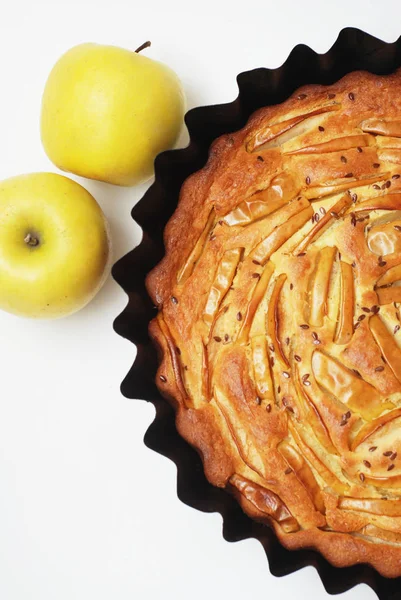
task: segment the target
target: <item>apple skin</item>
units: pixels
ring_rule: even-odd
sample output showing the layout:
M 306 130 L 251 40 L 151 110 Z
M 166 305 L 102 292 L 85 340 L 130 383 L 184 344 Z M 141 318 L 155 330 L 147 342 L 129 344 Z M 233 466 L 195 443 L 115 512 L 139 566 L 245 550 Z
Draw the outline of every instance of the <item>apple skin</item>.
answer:
M 19 316 L 35 318 L 58 318 L 75 312 L 87 304 L 99 290 L 106 278 L 110 267 L 111 255 L 107 222 L 100 207 L 91 194 L 80 185 L 64 176 L 51 173 L 35 173 L 14 177 L 0 182 L 0 308 Z M 36 246 L 28 244 L 30 234 L 30 243 L 39 242 Z
M 88 43 L 74 47 L 61 57 L 49 75 L 43 94 L 41 116 L 41 137 L 44 148 L 51 161 L 62 170 L 85 177 L 123 186 L 129 186 L 147 181 L 153 174 L 153 163 L 157 154 L 174 146 L 182 127 L 185 108 L 185 100 L 181 84 L 176 74 L 167 66 L 138 53 L 116 47 Z

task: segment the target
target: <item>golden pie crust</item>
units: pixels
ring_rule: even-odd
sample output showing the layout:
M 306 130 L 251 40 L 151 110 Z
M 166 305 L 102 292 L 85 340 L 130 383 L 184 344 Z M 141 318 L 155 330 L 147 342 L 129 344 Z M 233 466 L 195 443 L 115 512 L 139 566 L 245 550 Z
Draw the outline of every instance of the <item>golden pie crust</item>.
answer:
M 258 110 L 242 130 L 219 138 L 213 145 L 206 166 L 183 183 L 178 208 L 165 229 L 165 257 L 147 278 L 147 287 L 159 311 L 149 330 L 160 351 L 157 387 L 174 404 L 178 431 L 200 453 L 208 481 L 233 493 L 249 517 L 272 525 L 285 548 L 316 548 L 336 567 L 367 563 L 387 577 L 401 576 L 401 101 L 401 71 L 384 78 L 356 71 L 329 87 L 314 85 L 303 87 L 283 104 Z

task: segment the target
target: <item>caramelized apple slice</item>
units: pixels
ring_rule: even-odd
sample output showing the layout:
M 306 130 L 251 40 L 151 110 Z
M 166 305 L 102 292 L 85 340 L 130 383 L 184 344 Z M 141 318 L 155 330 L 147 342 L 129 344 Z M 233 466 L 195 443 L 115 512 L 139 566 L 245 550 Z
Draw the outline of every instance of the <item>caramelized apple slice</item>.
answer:
M 202 395 L 205 401 L 208 402 L 210 401 L 210 378 L 211 380 L 209 369 L 208 350 L 206 345 L 202 342 Z
M 377 118 L 371 118 L 365 120 L 361 122 L 359 126 L 363 131 L 367 133 L 371 133 L 384 136 L 401 137 L 401 121 L 393 120 L 389 120 Z
M 256 311 L 266 292 L 269 282 L 274 271 L 274 267 L 270 261 L 266 266 L 254 290 L 250 301 L 247 306 L 246 313 L 243 319 L 241 328 L 238 335 L 238 343 L 247 343 L 248 341 L 249 334 Z
M 213 208 L 212 208 L 205 226 L 192 251 L 184 264 L 180 270 L 178 274 L 177 282 L 181 284 L 185 282 L 189 277 L 191 275 L 196 264 L 199 260 L 202 254 L 207 241 L 207 239 L 212 228 L 215 220 L 215 213 Z
M 344 261 L 340 261 L 341 269 L 341 287 L 340 294 L 339 317 L 337 329 L 334 340 L 336 344 L 342 345 L 349 343 L 352 338 L 354 330 L 353 320 L 354 316 L 354 278 L 352 266 Z
M 312 154 L 317 154 L 337 152 L 359 147 L 364 147 L 370 145 L 371 137 L 368 135 L 360 134 L 358 135 L 351 135 L 332 139 L 322 143 L 304 147 L 299 149 L 285 153 L 289 155 Z
M 317 439 L 324 448 L 331 454 L 338 454 L 336 449 L 333 444 L 328 430 L 322 418 L 318 409 L 306 390 L 306 386 L 302 383 L 299 369 L 295 366 L 295 384 L 298 397 L 303 399 L 304 410 L 307 421 L 311 427 Z
M 339 179 L 315 185 L 309 186 L 303 191 L 303 195 L 310 200 L 318 199 L 344 192 L 354 188 L 365 186 L 388 179 L 391 174 L 389 173 L 378 174 L 367 175 L 356 178 L 352 177 Z
M 302 242 L 293 250 L 293 254 L 296 255 L 305 251 L 312 242 L 322 235 L 322 234 L 336 219 L 344 213 L 353 202 L 351 195 L 345 194 L 338 202 L 331 207 L 330 211 L 325 214 L 312 228 L 304 238 Z
M 279 523 L 285 533 L 291 533 L 299 530 L 299 524 L 289 511 L 287 507 L 279 497 L 272 491 L 234 473 L 230 479 L 230 484 L 236 488 L 243 496 L 261 512 L 267 515 Z
M 390 476 L 380 477 L 376 477 L 369 475 L 365 475 L 365 483 L 372 486 L 385 489 L 401 489 L 401 475 L 396 475 L 392 477 Z
M 386 425 L 392 421 L 401 417 L 401 409 L 395 409 L 378 418 L 371 422 L 364 425 L 360 430 L 357 435 L 352 442 L 351 446 L 351 450 L 353 451 L 370 437 L 381 429 Z
M 368 524 L 361 529 L 359 533 L 366 536 L 371 537 L 377 538 L 390 543 L 393 544 L 401 543 L 401 534 L 383 529 L 371 524 Z
M 325 389 L 339 400 L 339 401 L 348 406 L 354 411 L 360 414 L 364 419 L 369 420 L 379 415 L 383 409 L 381 402 L 380 395 L 374 387 L 360 378 L 336 360 L 315 349 L 312 359 L 312 367 L 314 375 L 319 385 Z
M 344 483 L 321 461 L 310 447 L 307 440 L 304 436 L 304 432 L 302 430 L 295 427 L 290 418 L 288 424 L 289 429 L 298 447 L 304 456 L 322 478 L 328 486 L 332 488 L 337 493 L 342 495 L 346 493 L 349 488 L 348 484 Z
M 161 313 L 159 313 L 157 317 L 157 321 L 161 331 L 165 338 L 168 347 L 170 359 L 176 384 L 181 397 L 180 399 L 183 404 L 189 407 L 191 403 L 187 392 L 184 383 L 181 364 L 178 358 L 176 348 L 177 346 L 172 336 L 168 326 Z
M 286 204 L 297 195 L 299 189 L 296 185 L 293 177 L 285 173 L 281 173 L 274 178 L 267 189 L 256 193 L 236 206 L 234 209 L 223 218 L 224 222 L 231 226 L 248 224 L 254 221 L 262 218 L 272 213 Z
M 332 103 L 327 105 L 317 108 L 307 113 L 301 114 L 281 122 L 268 125 L 262 125 L 255 135 L 252 136 L 246 143 L 246 148 L 247 152 L 254 152 L 264 146 L 264 150 L 268 148 L 267 144 L 304 121 L 314 116 L 337 110 L 340 108 L 340 104 Z
M 397 148 L 398 149 L 394 148 L 392 149 L 380 150 L 378 153 L 378 157 L 380 161 L 396 164 L 401 164 L 401 149 Z
M 279 452 L 284 458 L 288 464 L 293 470 L 305 488 L 313 503 L 318 511 L 324 514 L 325 510 L 325 507 L 320 488 L 316 481 L 312 471 L 308 464 L 300 453 L 295 448 L 285 441 L 282 441 L 277 448 Z
M 401 194 L 397 193 L 387 194 L 382 196 L 370 198 L 370 199 L 359 203 L 355 205 L 354 212 L 357 213 L 364 211 L 385 210 L 401 210 Z
M 286 369 L 290 366 L 288 360 L 283 351 L 279 336 L 279 315 L 278 310 L 281 291 L 287 277 L 287 275 L 283 273 L 276 279 L 272 295 L 270 299 L 267 316 L 267 330 L 271 341 L 277 353 L 277 357 Z
M 327 299 L 331 273 L 337 249 L 334 247 L 324 247 L 319 253 L 317 260 L 317 265 L 316 270 L 312 278 L 312 282 L 310 296 L 310 310 L 309 321 L 310 325 L 318 327 L 323 326 L 323 321 L 324 317 L 327 313 Z
M 364 498 L 340 497 L 338 504 L 338 508 L 345 510 L 349 510 L 361 512 L 366 512 L 375 515 L 397 517 L 401 517 L 401 500 L 385 500 L 377 498 Z
M 376 314 L 370 318 L 369 323 L 370 329 L 379 347 L 384 358 L 398 380 L 401 384 L 401 350 L 397 344 L 393 336 L 387 328 L 380 316 Z
M 273 253 L 277 250 L 302 228 L 313 215 L 313 210 L 311 206 L 309 206 L 288 220 L 281 225 L 274 228 L 272 232 L 261 242 L 257 245 L 251 253 L 251 258 L 261 264 L 265 264 L 269 260 Z
M 385 136 L 378 136 L 375 138 L 375 142 L 379 149 L 385 148 L 389 149 L 393 149 L 401 148 L 401 140 L 400 138 Z
M 391 304 L 395 302 L 401 302 L 401 287 L 397 286 L 398 287 L 385 288 L 377 289 L 376 292 L 378 296 L 380 306 Z
M 242 248 L 238 248 L 225 251 L 221 260 L 218 266 L 215 278 L 212 284 L 203 314 L 203 321 L 210 326 L 213 322 L 223 299 L 230 287 L 234 278 L 238 264 L 240 260 L 242 252 Z
M 379 287 L 390 285 L 395 282 L 401 279 L 401 263 L 391 268 L 378 279 L 376 286 Z
M 262 399 L 268 398 L 272 400 L 274 399 L 274 393 L 272 376 L 269 358 L 267 352 L 267 347 L 265 335 L 259 335 L 251 338 L 252 357 L 255 382 L 258 396 Z
M 390 254 L 401 253 L 401 221 L 399 218 L 398 213 L 394 213 L 389 216 L 389 222 L 384 223 L 382 222 L 373 225 L 367 234 L 367 241 L 370 251 L 378 256 L 385 256 Z

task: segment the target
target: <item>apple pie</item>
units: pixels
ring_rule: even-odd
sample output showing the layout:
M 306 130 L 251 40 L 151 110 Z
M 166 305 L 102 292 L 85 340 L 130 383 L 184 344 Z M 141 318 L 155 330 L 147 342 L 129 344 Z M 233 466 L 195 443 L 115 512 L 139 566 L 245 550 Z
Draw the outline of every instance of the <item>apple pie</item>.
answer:
M 147 288 L 159 311 L 149 330 L 161 353 L 156 384 L 176 409 L 177 430 L 200 453 L 208 481 L 233 493 L 246 513 L 255 520 L 270 524 L 287 549 L 315 548 L 337 567 L 367 562 L 387 577 L 401 576 L 401 71 L 381 78 L 364 72 L 353 72 L 332 86 L 310 85 L 300 89 L 282 104 L 259 109 L 241 131 L 220 137 L 212 146 L 207 166 L 187 179 L 182 188 L 178 208 L 165 229 L 165 257 L 147 277 Z

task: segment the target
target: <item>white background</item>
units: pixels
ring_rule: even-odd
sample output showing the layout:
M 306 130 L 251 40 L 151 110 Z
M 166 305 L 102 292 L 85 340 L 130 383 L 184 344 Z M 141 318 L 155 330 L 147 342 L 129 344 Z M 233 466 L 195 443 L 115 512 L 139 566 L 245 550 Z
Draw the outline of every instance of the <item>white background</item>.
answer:
M 123 398 L 118 389 L 135 356 L 135 347 L 112 332 L 112 322 L 125 306 L 126 296 L 110 278 L 98 297 L 78 315 L 54 322 L 31 322 L 1 313 L 0 323 L 0 600 L 155 600 L 173 598 L 177 600 L 272 598 L 307 597 L 312 600 L 328 597 L 316 573 L 311 567 L 279 580 L 270 574 L 262 547 L 254 539 L 231 545 L 222 539 L 220 515 L 200 513 L 182 504 L 176 497 L 176 470 L 174 464 L 143 446 L 143 436 L 155 413 L 152 405 Z M 41 94 L 47 76 L 56 59 L 72 45 L 87 41 L 115 44 L 133 49 L 147 39 L 153 40 L 148 55 L 169 64 L 181 77 L 191 106 L 232 101 L 237 94 L 236 74 L 258 66 L 279 67 L 295 44 L 303 42 L 324 53 L 344 26 L 356 26 L 391 42 L 401 34 L 401 6 L 398 0 L 335 0 L 281 0 L 223 1 L 136 0 L 2 1 L 0 17 L 0 179 L 24 172 L 54 169 L 41 149 L 38 124 Z M 116 259 L 140 241 L 140 231 L 130 218 L 130 209 L 145 191 L 145 186 L 128 190 L 81 180 L 101 204 L 111 224 Z M 353 600 L 377 598 L 367 586 L 358 586 L 341 597 Z

